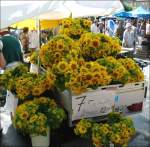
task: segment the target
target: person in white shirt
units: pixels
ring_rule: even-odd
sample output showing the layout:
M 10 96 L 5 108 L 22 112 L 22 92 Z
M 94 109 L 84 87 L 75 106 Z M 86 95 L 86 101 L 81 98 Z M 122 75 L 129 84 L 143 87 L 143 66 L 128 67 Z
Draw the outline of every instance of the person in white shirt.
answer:
M 38 47 L 39 43 L 38 34 L 36 30 L 33 30 L 29 32 L 29 48 L 30 48 L 32 52 L 36 50 Z
M 100 31 L 98 25 L 98 20 L 94 20 L 94 22 L 91 26 L 91 32 L 95 33 L 97 33 L 95 34 L 100 33 Z
M 126 28 L 123 34 L 123 47 L 130 48 L 135 48 L 135 42 L 136 40 L 133 28 L 132 27 L 131 23 L 127 23 L 125 27 Z
M 150 35 L 150 20 L 147 20 L 146 27 L 146 35 Z

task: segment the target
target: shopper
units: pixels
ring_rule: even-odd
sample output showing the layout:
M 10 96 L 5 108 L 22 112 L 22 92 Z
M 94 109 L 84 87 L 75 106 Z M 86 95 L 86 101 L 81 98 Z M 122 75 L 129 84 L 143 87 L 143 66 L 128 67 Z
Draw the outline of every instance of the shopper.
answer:
M 123 34 L 124 30 L 123 23 L 122 21 L 119 21 L 117 26 L 114 32 L 115 36 L 116 37 L 117 37 L 121 40 L 123 40 Z
M 135 49 L 136 43 L 139 42 L 138 39 L 137 29 L 136 24 L 137 26 L 136 21 L 133 20 L 132 23 L 132 29 L 134 33 L 134 41 L 135 39 L 134 44 L 134 51 Z
M 147 20 L 146 27 L 146 35 L 150 35 L 150 20 Z
M 99 31 L 100 33 L 104 33 L 104 25 L 102 21 L 99 21 L 98 24 Z
M 8 31 L 6 31 L 2 33 L 3 35 L 0 39 L 3 45 L 2 51 L 1 51 L 3 54 L 4 60 L 3 62 L 1 57 L 1 63 L 4 62 L 6 63 L 5 66 L 10 66 L 15 63 L 18 62 L 22 62 L 23 60 L 23 54 L 21 48 L 21 44 L 19 40 L 20 39 L 15 38 L 14 36 L 10 35 Z M 2 55 L 1 56 L 2 58 Z
M 127 23 L 125 27 L 126 28 L 123 35 L 123 47 L 130 48 L 134 48 L 135 39 L 134 32 L 132 28 L 132 27 L 131 23 Z
M 1 37 L 0 39 L 0 69 L 3 69 L 5 67 L 6 63 L 5 59 L 4 58 L 2 50 L 3 46 L 3 44 L 1 40 Z
M 22 34 L 21 32 L 20 38 L 23 48 L 23 50 L 25 54 L 28 53 L 29 53 L 29 33 L 28 35 L 29 30 L 28 27 L 24 27 L 23 30 Z
M 96 34 L 100 32 L 99 29 L 98 24 L 98 20 L 96 18 L 91 26 L 91 32 L 96 33 Z
M 109 21 L 108 19 L 106 26 L 106 30 L 105 34 L 112 37 L 114 36 L 114 32 L 116 27 L 116 25 L 114 21 L 110 19 Z
M 29 47 L 31 51 L 32 52 L 34 52 L 39 46 L 39 42 L 40 44 L 39 39 L 38 33 L 35 29 L 35 28 L 29 32 Z
M 144 20 L 143 20 L 140 27 L 141 36 L 144 37 L 146 33 L 146 24 Z

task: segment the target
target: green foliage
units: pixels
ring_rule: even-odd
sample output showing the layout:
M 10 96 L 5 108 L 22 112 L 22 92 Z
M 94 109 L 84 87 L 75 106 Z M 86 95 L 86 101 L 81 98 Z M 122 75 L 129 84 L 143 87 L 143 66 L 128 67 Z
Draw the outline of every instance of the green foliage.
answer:
M 123 4 L 125 11 L 132 11 L 133 10 L 132 6 L 128 3 L 126 2 L 121 3 Z

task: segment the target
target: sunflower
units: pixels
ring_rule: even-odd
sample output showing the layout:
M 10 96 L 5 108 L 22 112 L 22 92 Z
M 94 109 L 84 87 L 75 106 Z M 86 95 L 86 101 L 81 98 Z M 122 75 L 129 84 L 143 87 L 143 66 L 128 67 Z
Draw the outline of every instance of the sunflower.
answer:
M 73 70 L 73 71 L 78 69 L 78 65 L 77 62 L 72 60 L 69 65 L 71 70 Z
M 95 136 L 92 137 L 93 145 L 96 147 L 100 147 L 101 144 L 100 137 L 93 137 Z
M 53 100 L 55 99 L 51 99 L 50 102 L 49 106 L 51 107 L 49 108 L 55 108 L 57 105 L 55 101 Z
M 88 131 L 87 130 L 84 126 L 80 126 L 79 129 L 80 134 L 84 134 Z
M 91 47 L 96 48 L 98 48 L 100 44 L 100 41 L 97 39 L 93 39 L 91 43 Z
M 58 59 L 62 56 L 60 52 L 55 52 L 54 55 L 54 57 Z
M 22 120 L 27 120 L 27 119 L 29 115 L 27 111 L 23 111 L 25 112 L 22 112 L 21 117 Z
M 85 74 L 86 80 L 90 81 L 92 78 L 92 73 L 88 72 L 90 73 L 87 73 Z
M 92 67 L 92 63 L 90 62 L 86 62 L 85 65 L 85 66 L 89 71 Z
M 84 73 L 88 72 L 88 69 L 85 67 L 81 66 L 80 69 L 80 73 Z
M 37 121 L 38 117 L 36 114 L 34 115 L 30 118 L 29 123 L 32 123 Z
M 32 90 L 32 95 L 37 96 L 41 95 L 44 91 L 43 87 L 39 86 L 34 86 Z
M 68 63 L 64 61 L 60 61 L 57 66 L 58 70 L 62 73 L 65 73 L 68 69 Z
M 112 142 L 116 143 L 114 144 L 119 144 L 121 138 L 120 137 L 118 134 L 112 134 L 111 137 Z
M 89 128 L 93 125 L 89 122 L 86 122 L 85 125 L 88 129 Z
M 79 30 L 78 28 L 77 33 L 79 36 L 82 32 L 82 30 L 80 29 Z
M 61 50 L 64 48 L 64 42 L 62 40 L 58 40 L 60 41 L 57 41 L 57 47 L 60 51 Z

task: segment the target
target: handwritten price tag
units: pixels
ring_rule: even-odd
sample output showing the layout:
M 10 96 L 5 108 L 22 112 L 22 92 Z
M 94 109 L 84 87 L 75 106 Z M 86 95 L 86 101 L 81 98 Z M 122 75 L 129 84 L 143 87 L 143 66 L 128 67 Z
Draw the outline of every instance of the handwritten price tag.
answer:
M 107 114 L 112 111 L 112 107 L 114 104 L 114 99 L 116 92 L 117 91 L 110 89 L 112 90 L 104 90 L 99 89 L 84 93 L 78 96 L 73 96 L 72 99 L 72 110 L 73 108 L 72 120 L 75 120 L 83 118 L 92 117 L 101 116 Z

